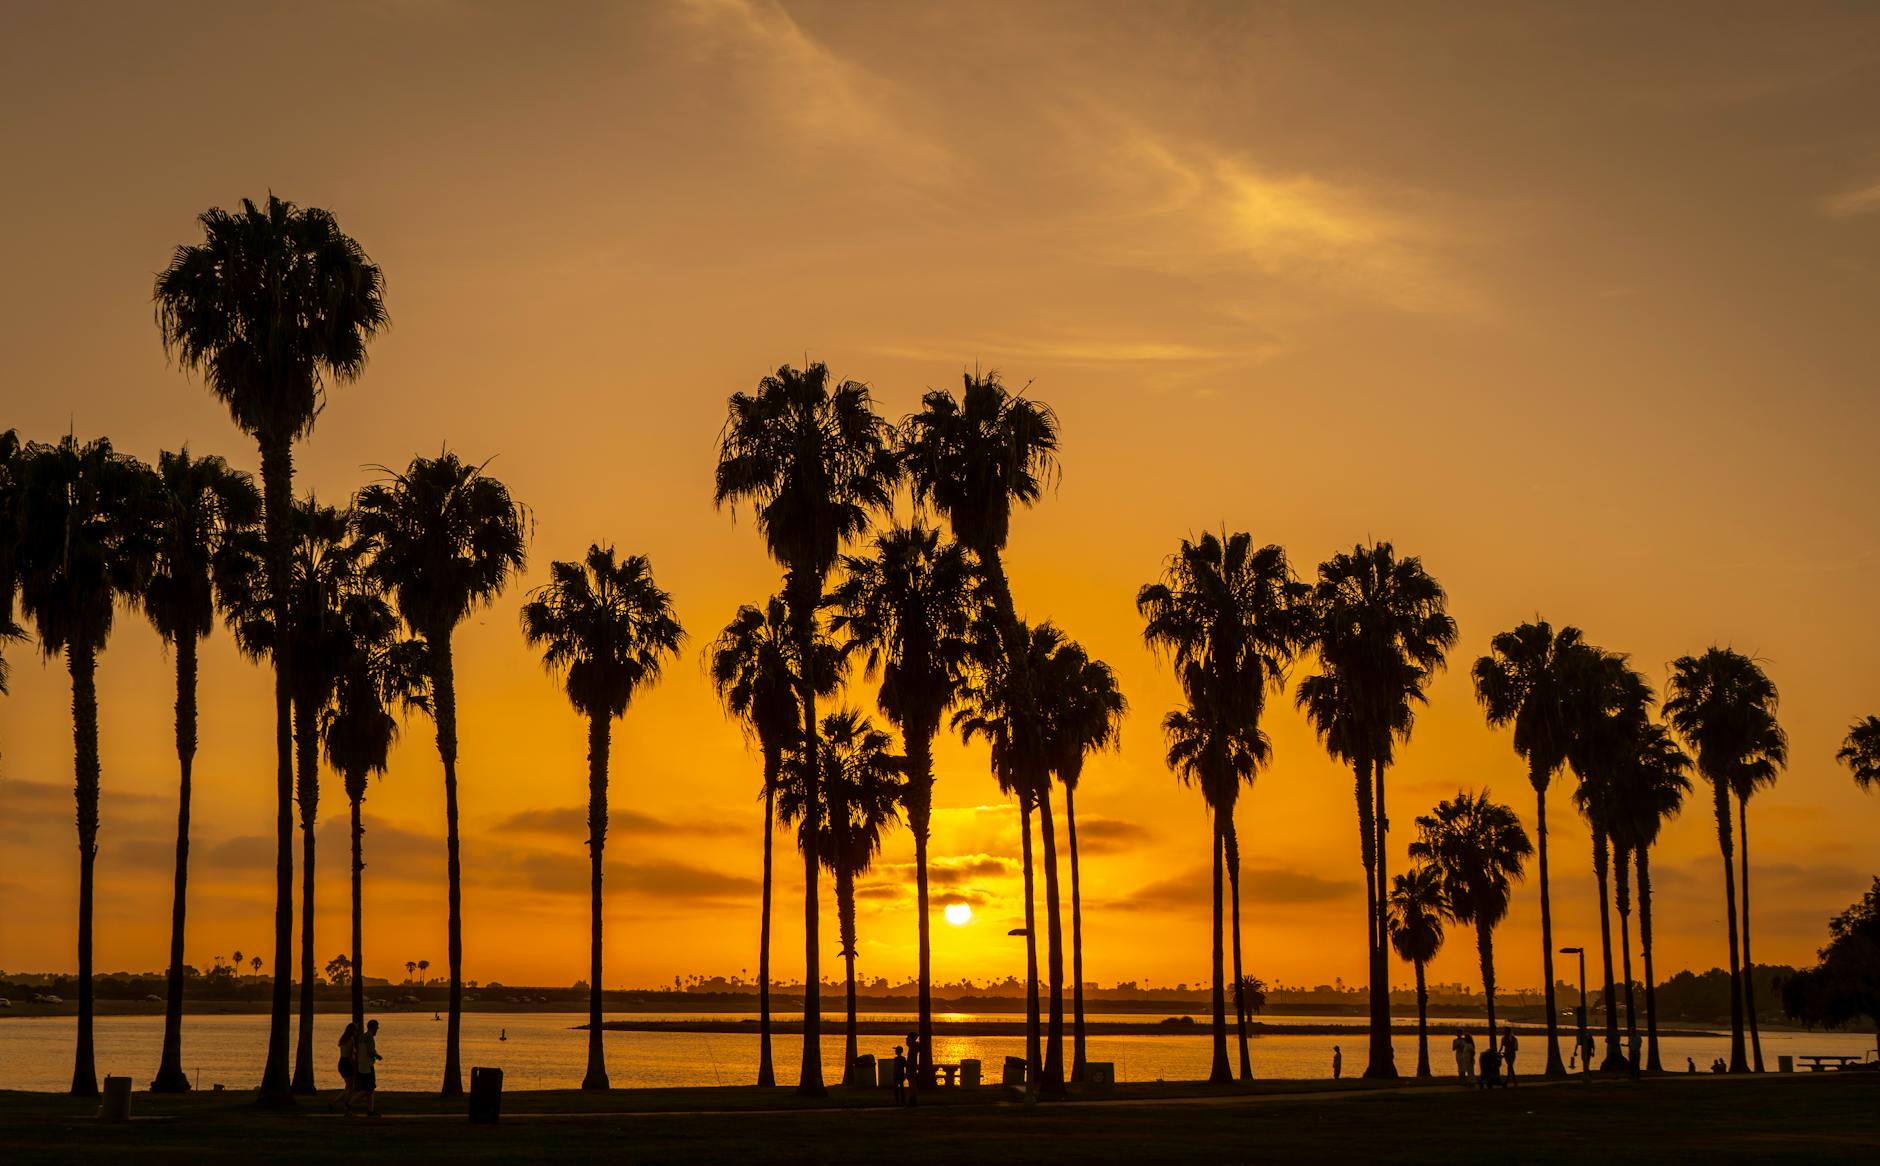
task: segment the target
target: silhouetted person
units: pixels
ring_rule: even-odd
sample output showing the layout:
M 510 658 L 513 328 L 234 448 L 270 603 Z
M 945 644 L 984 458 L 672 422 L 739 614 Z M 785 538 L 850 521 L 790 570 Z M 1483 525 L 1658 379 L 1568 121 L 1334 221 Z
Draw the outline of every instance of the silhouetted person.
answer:
M 909 1074 L 909 1060 L 904 1054 L 902 1046 L 896 1046 L 892 1063 L 891 1078 L 893 1084 L 894 1100 L 897 1105 L 904 1104 L 907 1098 L 907 1082 Z
M 1491 1028 L 1486 1046 L 1480 1054 L 1480 1072 L 1478 1080 L 1478 1087 L 1484 1089 L 1495 1088 L 1499 1083 L 1500 1056 L 1494 1032 Z
M 376 1117 L 376 1063 L 383 1058 L 376 1052 L 376 1034 L 379 1028 L 378 1020 L 374 1019 L 367 1022 L 365 1031 L 357 1035 L 355 1043 L 355 1092 L 364 1095 L 368 1116 Z
M 918 1103 L 919 1081 L 923 1062 L 926 1051 L 917 1032 L 908 1034 L 907 1041 L 906 1072 L 907 1085 L 906 1104 L 915 1107 Z
M 1452 1050 L 1457 1069 L 1459 1079 L 1465 1083 L 1471 1079 L 1473 1067 L 1473 1046 L 1465 1033 L 1459 1031 L 1452 1041 Z
M 339 1054 L 337 1069 L 344 1084 L 342 1101 L 346 1113 L 350 1115 L 352 1111 L 352 1104 L 355 1093 L 357 1026 L 349 1021 L 338 1041 Z
M 1687 1056 L 1687 1073 L 1692 1074 L 1696 1074 L 1697 1072 L 1693 1057 Z
M 1511 1026 L 1504 1031 L 1500 1051 L 1505 1074 L 1505 1084 L 1511 1086 L 1516 1083 L 1515 1068 L 1515 1060 L 1518 1049 L 1518 1041 Z
M 1711 1073 L 1720 1074 L 1727 1072 L 1727 1065 L 1723 1058 L 1719 1057 L 1713 1061 L 1711 1068 Z
M 1332 1074 L 1335 1081 L 1340 1079 L 1342 1075 L 1342 1051 L 1340 1047 L 1335 1044 L 1332 1062 Z

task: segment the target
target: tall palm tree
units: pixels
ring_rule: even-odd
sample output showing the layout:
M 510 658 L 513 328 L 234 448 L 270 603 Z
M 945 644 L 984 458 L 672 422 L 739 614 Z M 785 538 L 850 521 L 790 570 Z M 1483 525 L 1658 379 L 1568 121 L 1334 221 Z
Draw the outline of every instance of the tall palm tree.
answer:
M 1145 638 L 1154 648 L 1171 653 L 1180 676 L 1208 687 L 1202 701 L 1223 716 L 1244 720 L 1246 725 L 1236 731 L 1259 743 L 1257 762 L 1264 762 L 1265 746 L 1259 723 L 1268 691 L 1280 692 L 1303 635 L 1306 595 L 1280 547 L 1271 544 L 1255 549 L 1248 533 L 1206 534 L 1196 541 L 1184 540 L 1166 566 L 1162 580 L 1141 587 L 1136 603 L 1146 622 Z M 1228 782 L 1216 791 L 1232 893 L 1234 984 L 1243 980 L 1239 910 L 1239 858 L 1234 816 L 1239 782 Z M 1252 1079 L 1245 1009 L 1236 1009 L 1241 1079 Z
M 1310 595 L 1308 638 L 1320 662 L 1320 674 L 1301 680 L 1295 699 L 1332 757 L 1353 765 L 1366 881 L 1370 997 L 1369 1054 L 1365 1077 L 1397 1077 L 1390 1030 L 1387 913 L 1387 830 L 1385 775 L 1397 742 L 1407 742 L 1414 725 L 1415 707 L 1428 701 L 1424 691 L 1457 639 L 1456 623 L 1448 613 L 1445 592 L 1416 557 L 1398 558 L 1391 543 L 1378 542 L 1323 561 Z
M 255 438 L 261 454 L 267 563 L 278 623 L 285 626 L 294 440 L 309 433 L 322 406 L 326 385 L 354 381 L 365 368 L 367 345 L 387 324 L 381 271 L 327 210 L 299 207 L 270 195 L 264 208 L 245 198 L 236 213 L 213 207 L 199 216 L 203 242 L 180 246 L 155 283 L 156 320 L 167 353 L 201 376 L 241 430 Z M 274 980 L 268 1048 L 259 1097 L 266 1104 L 289 1100 L 288 1038 L 292 941 L 293 757 L 291 735 L 291 651 L 275 656 L 277 847 Z
M 773 839 L 777 822 L 776 800 L 783 778 L 784 759 L 800 742 L 798 647 L 783 598 L 772 595 L 763 608 L 744 605 L 706 651 L 706 669 L 723 706 L 756 740 L 763 762 L 764 832 L 764 869 L 761 902 L 759 977 L 760 1033 L 759 1087 L 775 1086 L 771 1047 L 770 962 Z M 832 695 L 841 681 L 847 660 L 828 639 L 819 637 L 816 643 L 815 685 L 818 697 Z
M 1546 799 L 1551 780 L 1566 762 L 1573 738 L 1575 712 L 1584 674 L 1597 656 L 1576 627 L 1562 627 L 1557 634 L 1546 621 L 1535 621 L 1495 635 L 1488 654 L 1477 659 L 1472 668 L 1475 692 L 1491 727 L 1513 726 L 1514 749 L 1527 763 L 1529 781 L 1536 794 L 1538 860 L 1541 901 L 1541 938 L 1547 1036 L 1545 1073 L 1550 1076 L 1565 1075 L 1565 1065 L 1559 1055 L 1551 915 Z
M 786 365 L 761 380 L 754 394 L 734 393 L 721 437 L 713 498 L 718 505 L 751 503 L 769 554 L 784 568 L 784 599 L 801 660 L 814 658 L 826 583 L 843 545 L 866 530 L 871 512 L 887 510 L 899 473 L 886 424 L 876 415 L 867 385 L 852 380 L 833 384 L 826 365 L 815 363 L 802 370 Z M 821 1056 L 819 869 L 817 826 L 811 815 L 805 853 L 805 985 L 802 1062 L 798 1090 L 803 1095 L 823 1095 Z M 815 684 L 799 675 L 799 695 L 802 708 L 800 751 L 808 783 L 820 781 Z
M 1418 1078 L 1430 1078 L 1432 1074 L 1428 1053 L 1426 965 L 1439 953 L 1445 939 L 1442 915 L 1444 908 L 1442 878 L 1437 866 L 1424 864 L 1394 876 L 1388 902 L 1391 944 L 1397 955 L 1414 966 L 1418 1008 Z
M 958 543 L 941 544 L 939 533 L 918 523 L 877 533 L 868 554 L 844 557 L 844 578 L 831 597 L 837 613 L 830 628 L 864 653 L 869 674 L 881 677 L 878 704 L 883 714 L 901 732 L 906 765 L 904 797 L 915 853 L 919 1051 L 915 1069 L 924 1085 L 932 1079 L 931 957 L 928 858 L 933 786 L 933 743 L 963 681 L 971 645 L 970 635 L 978 610 L 977 578 L 970 560 Z
M 1102 661 L 1092 659 L 1076 644 L 1068 644 L 1057 654 L 1050 691 L 1055 695 L 1049 740 L 1052 770 L 1064 787 L 1070 868 L 1072 916 L 1073 1064 L 1071 1079 L 1080 1083 L 1084 1078 L 1086 1060 L 1079 855 L 1074 799 L 1088 755 L 1120 744 L 1121 721 L 1128 708 L 1112 669 Z
M 1857 786 L 1864 791 L 1880 790 L 1880 716 L 1870 715 L 1851 724 L 1841 749 L 1837 751 L 1837 760 L 1848 767 Z
M 1432 813 L 1415 819 L 1420 836 L 1408 847 L 1412 858 L 1431 864 L 1437 869 L 1446 915 L 1455 921 L 1475 927 L 1491 1040 L 1495 1032 L 1492 930 L 1507 914 L 1513 882 L 1522 878 L 1525 860 L 1534 850 L 1513 809 L 1490 801 L 1487 788 L 1475 795 L 1460 790 L 1456 798 L 1439 802 Z
M 891 752 L 891 738 L 854 709 L 844 709 L 827 715 L 822 722 L 821 777 L 815 784 L 806 780 L 801 766 L 791 767 L 778 807 L 784 823 L 798 823 L 799 845 L 816 836 L 823 866 L 833 876 L 837 897 L 841 953 L 846 965 L 846 1017 L 843 1085 L 856 1085 L 855 1066 L 858 1055 L 856 975 L 857 939 L 855 880 L 870 869 L 885 830 L 897 822 L 903 789 L 900 776 L 904 760 Z
M 1641 725 L 1635 746 L 1623 769 L 1624 779 L 1615 783 L 1612 821 L 1615 846 L 1619 849 L 1621 880 L 1624 876 L 1624 855 L 1630 854 L 1637 868 L 1647 1034 L 1647 1071 L 1661 1071 L 1656 1020 L 1649 853 L 1664 822 L 1678 813 L 1691 786 L 1686 774 L 1691 763 L 1663 725 L 1650 722 Z M 1626 906 L 1623 897 L 1620 902 L 1623 934 Z M 1627 971 L 1628 991 L 1631 977 Z
M 437 747 L 444 772 L 447 840 L 449 1007 L 442 1092 L 446 1097 L 461 1094 L 460 1041 L 462 1002 L 461 881 L 457 794 L 458 749 L 454 668 L 451 640 L 455 626 L 477 609 L 489 605 L 524 567 L 531 519 L 501 482 L 446 450 L 436 458 L 417 457 L 402 474 L 386 470 L 388 480 L 365 487 L 354 497 L 354 530 L 374 545 L 369 573 L 380 586 L 394 594 L 401 619 L 424 644 Z
M 1776 719 L 1773 700 L 1757 723 L 1751 746 L 1751 756 L 1735 769 L 1729 782 L 1737 804 L 1741 899 L 1743 963 L 1742 988 L 1754 1071 L 1764 1072 L 1754 991 L 1754 964 L 1751 952 L 1751 910 L 1749 844 L 1747 825 L 1747 803 L 1756 791 L 1774 783 L 1787 758 L 1787 737 Z
M 1761 668 L 1749 658 L 1729 649 L 1712 647 L 1700 656 L 1684 656 L 1673 662 L 1662 714 L 1694 755 L 1698 770 L 1711 786 L 1719 846 L 1723 861 L 1731 983 L 1732 1037 L 1729 1072 L 1747 1072 L 1744 1036 L 1744 1006 L 1730 800 L 1740 771 L 1746 767 L 1780 766 L 1785 750 L 1770 751 L 1781 744 L 1774 720 L 1777 691 Z
M 158 548 L 141 600 L 143 609 L 160 636 L 175 651 L 175 736 L 179 767 L 179 804 L 164 1031 L 159 1069 L 151 1085 L 152 1092 L 186 1092 L 191 1086 L 182 1064 L 181 1044 L 185 924 L 193 761 L 197 743 L 197 680 L 198 644 L 213 629 L 218 579 L 239 568 L 234 546 L 260 518 L 260 497 L 250 477 L 215 456 L 194 457 L 186 450 L 160 453 L 157 469 L 159 489 L 153 502 Z
M 100 769 L 96 659 L 107 645 L 117 601 L 137 601 L 147 583 L 158 549 L 156 514 L 159 486 L 149 466 L 115 451 L 105 438 L 83 443 L 68 435 L 55 445 L 32 443 L 16 458 L 18 541 L 15 552 L 20 605 L 48 658 L 64 653 L 72 687 L 76 815 L 80 858 L 78 921 L 78 1003 L 77 1040 L 71 1093 L 90 1097 L 98 1092 L 93 1048 L 92 921 L 95 859 L 98 850 Z
M 655 584 L 649 560 L 636 554 L 617 561 L 614 549 L 593 544 L 582 563 L 552 562 L 549 582 L 536 590 L 520 612 L 525 640 L 542 650 L 548 670 L 560 677 L 571 704 L 588 719 L 589 804 L 588 817 L 591 872 L 591 937 L 588 1063 L 582 1089 L 604 1091 L 609 1087 L 602 1044 L 602 857 L 608 820 L 608 770 L 612 721 L 623 716 L 635 692 L 656 682 L 666 660 L 676 654 L 684 635 L 669 595 Z

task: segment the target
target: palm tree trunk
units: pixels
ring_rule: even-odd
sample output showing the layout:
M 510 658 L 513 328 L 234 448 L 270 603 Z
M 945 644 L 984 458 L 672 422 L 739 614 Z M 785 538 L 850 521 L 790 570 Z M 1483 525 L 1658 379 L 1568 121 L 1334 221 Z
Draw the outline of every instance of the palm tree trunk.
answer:
M 1551 922 L 1551 903 L 1547 838 L 1546 798 L 1550 774 L 1530 768 L 1530 781 L 1537 794 L 1537 855 L 1539 871 L 1544 990 L 1547 1036 L 1546 1063 L 1545 1074 L 1550 1077 L 1565 1076 L 1566 1070 L 1558 1049 L 1558 1024 L 1553 957 L 1554 951 Z
M 1732 1034 L 1729 1073 L 1748 1072 L 1745 1056 L 1743 999 L 1741 988 L 1741 970 L 1738 936 L 1738 921 L 1733 861 L 1729 799 L 1727 788 L 1721 783 L 1713 783 L 1713 798 L 1718 837 L 1722 856 L 1726 897 L 1728 953 L 1731 982 Z
M 1034 873 L 1030 797 L 1021 790 L 1019 797 L 1021 813 L 1023 879 L 1027 970 L 1027 1063 L 1026 1089 L 1028 1094 L 1037 1096 L 1042 1068 L 1035 912 Z
M 1489 1039 L 1491 1047 L 1496 1039 L 1496 1026 L 1494 1005 L 1495 989 L 1492 949 L 1492 929 L 1478 924 L 1477 931 L 1478 955 L 1483 983 Z
M 835 880 L 838 899 L 838 916 L 841 950 L 845 965 L 845 1003 L 846 1013 L 843 1082 L 844 1087 L 862 1084 L 856 1077 L 856 1062 L 859 1055 L 857 1024 L 856 963 L 856 921 L 852 867 L 848 855 L 842 855 Z
M 193 759 L 196 749 L 198 648 L 193 629 L 183 628 L 176 638 L 176 677 L 175 732 L 179 764 L 179 807 L 174 877 L 170 953 L 167 983 L 163 1042 L 159 1069 L 151 1085 L 151 1092 L 187 1092 L 191 1083 L 181 1063 L 181 1037 L 184 981 L 184 949 Z
M 1231 920 L 1233 976 L 1232 980 L 1239 1058 L 1240 1081 L 1253 1080 L 1246 1007 L 1242 985 L 1244 975 L 1240 919 L 1240 860 L 1233 809 L 1231 805 L 1223 815 L 1225 850 L 1231 897 Z
M 1631 913 L 1629 865 L 1629 853 L 1620 849 L 1615 871 L 1617 902 L 1621 925 L 1620 929 L 1627 1038 L 1626 1047 L 1626 1060 L 1629 1071 L 1636 1077 L 1641 1068 L 1634 1053 L 1638 1041 L 1630 946 L 1630 917 Z
M 1221 824 L 1221 814 L 1216 810 L 1211 825 L 1212 875 L 1211 955 L 1212 989 L 1212 1060 L 1209 1082 L 1213 1084 L 1227 1084 L 1233 1081 L 1227 1050 L 1225 1006 L 1223 937 L 1223 899 L 1224 831 Z
M 1737 800 L 1739 825 L 1738 838 L 1741 880 L 1742 958 L 1742 990 L 1754 1071 L 1760 1073 L 1765 1071 L 1760 1045 L 1759 1026 L 1754 990 L 1754 964 L 1751 950 L 1749 846 L 1747 830 L 1747 800 L 1739 796 Z
M 1074 806 L 1074 786 L 1066 785 L 1066 810 L 1071 882 L 1073 989 L 1073 1063 L 1071 1081 L 1082 1084 L 1086 1065 L 1086 1039 L 1084 1006 L 1079 855 Z
M 265 536 L 267 544 L 267 576 L 275 635 L 273 649 L 276 732 L 276 838 L 277 842 L 274 969 L 267 1054 L 257 1098 L 259 1104 L 291 1104 L 288 1044 L 291 1004 L 291 976 L 293 931 L 293 757 L 291 723 L 291 699 L 293 667 L 288 596 L 293 471 L 291 437 L 261 440 Z
M 1651 925 L 1651 898 L 1648 848 L 1640 847 L 1636 854 L 1640 916 L 1640 929 L 1644 976 L 1645 1011 L 1647 1032 L 1647 1069 L 1651 1072 L 1662 1072 L 1656 1020 L 1655 989 Z
M 304 697 L 294 700 L 297 790 L 302 840 L 301 965 L 298 1033 L 291 1089 L 296 1094 L 316 1094 L 313 1058 L 313 1032 L 315 1008 L 315 963 L 314 948 L 315 829 L 319 793 L 317 711 L 313 702 Z
M 363 846 L 362 805 L 361 800 L 350 800 L 351 828 L 351 999 L 352 1020 L 358 1032 L 364 1029 L 364 981 L 362 927 L 362 898 Z M 355 789 L 363 788 L 365 774 L 357 773 L 349 776 L 348 787 Z
M 603 852 L 608 823 L 608 768 L 611 726 L 609 717 L 604 714 L 589 714 L 589 808 L 588 817 L 591 872 L 591 932 L 588 1043 L 588 1062 L 582 1085 L 584 1091 L 605 1091 L 610 1087 L 604 1056 L 602 1018 L 603 941 Z
M 917 1061 L 909 1070 L 917 1074 L 919 1087 L 930 1088 L 933 1084 L 930 911 L 928 867 L 928 849 L 931 819 L 933 777 L 931 732 L 918 730 L 905 736 L 904 745 L 909 765 L 908 810 L 915 851 L 917 914 L 917 994 L 919 1047 Z
M 760 1016 L 760 1055 L 757 1085 L 761 1087 L 774 1087 L 775 1081 L 772 1053 L 772 1024 L 770 1002 L 770 967 L 773 867 L 773 845 L 775 830 L 775 800 L 781 765 L 781 750 L 773 742 L 764 745 L 764 772 L 765 792 L 762 900 L 760 929 L 759 990 Z
M 1422 961 L 1414 961 L 1418 1011 L 1418 1065 L 1416 1074 L 1419 1079 L 1426 1079 L 1433 1076 L 1429 1060 L 1427 1025 L 1427 1006 L 1428 996 L 1426 984 L 1425 966 Z
M 75 800 L 80 859 L 80 882 L 78 912 L 78 1013 L 74 1070 L 70 1092 L 75 1096 L 91 1097 L 98 1094 L 93 1042 L 94 1013 L 92 968 L 93 956 L 92 938 L 95 860 L 97 852 L 101 771 L 99 756 L 97 698 L 95 683 L 96 656 L 90 648 L 69 645 L 66 654 L 71 681 L 75 756 Z
M 819 863 L 821 851 L 815 812 L 807 812 L 801 834 L 805 868 L 804 913 L 805 971 L 802 1028 L 802 1056 L 797 1093 L 802 1096 L 826 1096 L 822 1073 L 821 1052 Z M 803 747 L 801 761 L 804 767 L 805 805 L 812 808 L 820 804 L 819 747 L 814 678 L 806 666 L 798 679 L 803 709 Z M 806 596 L 800 583 L 787 589 L 797 593 L 788 607 L 798 634 L 799 659 L 805 662 L 815 660 L 816 605 L 820 597 L 820 583 L 812 579 Z
M 1600 933 L 1604 982 L 1603 1005 L 1605 1016 L 1605 1053 L 1600 1066 L 1601 1071 L 1614 1071 L 1623 1068 L 1623 1055 L 1619 1046 L 1616 988 L 1613 971 L 1610 916 L 1609 871 L 1610 856 L 1609 839 L 1603 831 L 1596 827 L 1592 831 L 1594 868 L 1599 901 Z
M 1047 929 L 1047 973 L 1049 985 L 1049 1012 L 1042 1083 L 1043 1096 L 1058 1097 L 1066 1093 L 1063 1058 L 1064 1012 L 1064 960 L 1055 825 L 1051 802 L 1051 778 L 1049 772 L 1040 772 L 1037 780 L 1040 834 L 1044 858 Z
M 445 1057 L 441 1094 L 447 1098 L 463 1095 L 460 1052 L 462 989 L 461 869 L 457 784 L 457 738 L 451 629 L 443 626 L 426 635 L 430 648 L 437 746 L 444 774 L 445 792 L 447 865 L 447 951 L 450 979 Z
M 1363 862 L 1365 870 L 1366 913 L 1367 917 L 1366 966 L 1371 988 L 1368 999 L 1370 1023 L 1368 1064 L 1363 1077 L 1395 1075 L 1389 1066 L 1390 1053 L 1380 1051 L 1378 1027 L 1376 986 L 1378 975 L 1377 947 L 1379 902 L 1376 875 L 1378 851 L 1375 815 L 1376 805 L 1373 794 L 1373 770 L 1367 758 L 1354 763 L 1355 791 L 1358 807 Z M 1388 1050 L 1388 1032 L 1383 1033 L 1384 1048 Z
M 1395 1079 L 1398 1075 L 1395 1065 L 1391 1028 L 1389 975 L 1387 838 L 1388 826 L 1385 793 L 1385 765 L 1380 761 L 1373 761 L 1374 777 L 1376 860 L 1373 876 L 1375 883 L 1373 898 L 1374 937 L 1371 952 L 1371 992 L 1369 1056 L 1365 1077 Z

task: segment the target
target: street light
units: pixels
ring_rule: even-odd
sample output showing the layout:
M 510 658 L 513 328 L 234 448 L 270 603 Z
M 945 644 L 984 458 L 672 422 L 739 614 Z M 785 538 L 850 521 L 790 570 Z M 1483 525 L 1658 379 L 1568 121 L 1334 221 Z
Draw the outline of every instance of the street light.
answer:
M 1581 1060 L 1583 1076 L 1590 1082 L 1590 1045 L 1587 1029 L 1588 1018 L 1585 985 L 1585 953 L 1583 947 L 1560 947 L 1559 953 L 1579 956 L 1580 1003 L 1577 1010 L 1578 1017 L 1577 1032 L 1577 1052 Z
M 1030 1002 L 1035 991 L 1032 966 L 1028 960 L 1027 969 L 1026 1023 L 1027 1060 L 1024 1099 L 1028 1106 L 1036 1101 L 1036 1088 L 1040 1067 L 1032 1062 L 1029 1057 L 1032 1034 L 1032 1017 Z M 1026 938 L 1031 935 L 1030 928 L 1020 927 L 1008 930 L 1008 937 Z

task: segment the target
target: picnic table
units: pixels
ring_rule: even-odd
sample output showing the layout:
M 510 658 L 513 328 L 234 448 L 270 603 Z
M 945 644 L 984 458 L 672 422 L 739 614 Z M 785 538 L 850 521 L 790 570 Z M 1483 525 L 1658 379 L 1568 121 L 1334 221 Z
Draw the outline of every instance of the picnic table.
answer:
M 1798 1055 L 1796 1059 L 1808 1064 L 1810 1072 L 1822 1072 L 1829 1068 L 1829 1062 L 1833 1062 L 1833 1068 L 1842 1068 L 1851 1063 L 1860 1063 L 1865 1059 L 1863 1055 L 1829 1054 L 1814 1054 L 1810 1055 Z
M 935 1062 L 933 1068 L 944 1075 L 943 1085 L 947 1087 L 955 1087 L 960 1069 L 960 1063 L 943 1063 Z

